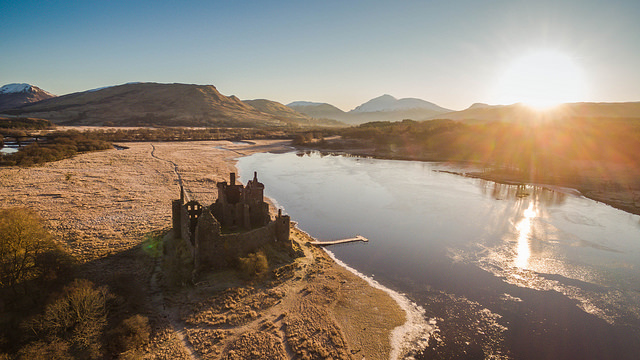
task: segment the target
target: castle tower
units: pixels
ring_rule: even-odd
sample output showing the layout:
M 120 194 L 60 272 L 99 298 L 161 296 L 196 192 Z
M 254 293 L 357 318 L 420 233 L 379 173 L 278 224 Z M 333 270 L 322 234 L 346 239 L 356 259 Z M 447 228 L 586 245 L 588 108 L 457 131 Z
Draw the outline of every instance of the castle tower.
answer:
M 252 228 L 266 225 L 270 220 L 268 204 L 264 200 L 264 185 L 258 181 L 257 172 L 254 172 L 254 176 L 252 180 L 248 181 L 244 193 L 244 200 L 249 208 L 248 214 L 250 218 L 248 222 Z
M 257 172 L 254 172 L 254 176 L 252 180 L 248 181 L 247 185 L 246 185 L 244 194 L 245 196 L 245 201 L 248 203 L 258 204 L 264 202 L 264 184 L 260 183 L 257 178 Z
M 290 216 L 286 215 L 282 215 L 282 209 L 278 209 L 278 214 L 275 220 L 276 224 L 275 232 L 276 238 L 278 242 L 290 243 Z

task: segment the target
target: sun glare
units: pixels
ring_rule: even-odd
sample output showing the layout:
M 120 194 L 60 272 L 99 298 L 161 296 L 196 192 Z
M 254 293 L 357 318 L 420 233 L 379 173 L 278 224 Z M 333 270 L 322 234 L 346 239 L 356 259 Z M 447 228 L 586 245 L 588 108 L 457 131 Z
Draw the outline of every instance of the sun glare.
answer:
M 516 252 L 515 265 L 520 268 L 527 268 L 531 254 L 530 245 L 530 241 L 533 230 L 533 221 L 537 215 L 537 211 L 533 201 L 531 201 L 528 208 L 524 210 L 522 220 L 515 226 L 518 233 L 518 236 Z
M 505 71 L 499 81 L 497 93 L 498 102 L 502 104 L 522 103 L 538 109 L 544 109 L 568 102 L 584 101 L 585 91 L 585 83 L 582 71 L 569 56 L 559 52 L 544 50 L 529 53 L 515 60 Z

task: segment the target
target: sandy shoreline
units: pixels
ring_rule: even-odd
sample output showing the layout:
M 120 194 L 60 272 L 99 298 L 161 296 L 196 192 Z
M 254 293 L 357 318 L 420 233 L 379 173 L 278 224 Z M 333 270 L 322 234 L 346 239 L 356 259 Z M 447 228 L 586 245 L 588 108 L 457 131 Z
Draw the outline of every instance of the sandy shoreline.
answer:
M 339 265 L 350 271 L 355 275 L 365 280 L 371 287 L 379 289 L 387 293 L 406 313 L 406 321 L 401 325 L 393 329 L 391 333 L 391 348 L 390 359 L 400 359 L 402 355 L 406 355 L 411 352 L 423 350 L 428 344 L 428 339 L 430 335 L 436 327 L 435 318 L 428 322 L 425 319 L 425 310 L 421 307 L 411 301 L 404 295 L 385 287 L 373 279 L 357 271 L 335 257 L 331 251 L 325 249 L 331 258 Z
M 139 307 L 154 323 L 154 334 L 142 357 L 151 359 L 188 358 L 261 358 L 266 355 L 284 359 L 302 358 L 387 359 L 392 351 L 391 332 L 405 323 L 406 313 L 392 296 L 339 265 L 325 252 L 307 244 L 310 239 L 304 232 L 292 228 L 292 236 L 305 255 L 278 272 L 285 273 L 262 281 L 247 282 L 231 272 L 214 274 L 194 287 L 168 288 L 159 285 L 167 274 L 161 273 L 139 249 L 142 242 L 153 232 L 166 231 L 171 225 L 170 203 L 179 194 L 178 173 L 193 197 L 207 204 L 217 198 L 215 182 L 226 180 L 230 172 L 235 171 L 235 158 L 258 152 L 287 150 L 285 141 L 264 141 L 247 145 L 228 142 L 132 143 L 127 150 L 112 150 L 78 155 L 73 158 L 30 168 L 0 168 L 0 207 L 31 207 L 50 223 L 50 230 L 67 250 L 83 263 L 83 274 L 97 283 L 121 284 L 123 278 L 138 282 L 148 301 Z

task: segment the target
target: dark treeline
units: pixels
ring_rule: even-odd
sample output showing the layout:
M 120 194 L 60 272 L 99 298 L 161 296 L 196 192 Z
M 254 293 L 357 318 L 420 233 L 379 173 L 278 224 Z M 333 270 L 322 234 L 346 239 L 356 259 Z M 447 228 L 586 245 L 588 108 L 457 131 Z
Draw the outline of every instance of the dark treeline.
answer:
M 50 129 L 54 128 L 54 124 L 49 121 L 50 120 L 35 118 L 8 118 L 0 117 L 0 129 L 12 129 L 35 130 L 39 130 Z
M 201 128 L 161 127 L 159 128 L 107 128 L 80 132 L 76 130 L 56 131 L 45 132 L 19 128 L 0 128 L 0 133 L 6 137 L 24 142 L 35 139 L 36 141 L 23 147 L 20 151 L 0 157 L 0 166 L 29 166 L 68 158 L 80 153 L 108 149 L 112 148 L 112 144 L 118 142 L 163 141 L 201 141 L 224 140 L 236 141 L 258 139 L 291 139 L 297 136 L 307 136 L 308 131 L 321 137 L 335 134 L 336 130 L 319 129 L 302 131 L 299 127 L 255 128 Z
M 40 137 L 38 141 L 32 143 L 17 152 L 0 157 L 0 166 L 11 166 L 13 165 L 26 166 L 60 160 L 71 157 L 79 153 L 101 150 L 112 148 L 111 143 L 103 140 L 90 133 L 85 133 L 71 130 L 73 131 L 58 131 L 50 133 Z
M 271 139 L 290 138 L 292 132 L 296 131 L 295 128 L 280 128 L 268 129 L 246 128 L 195 128 L 173 127 L 167 127 L 165 128 L 151 128 L 127 129 L 107 128 L 103 130 L 99 130 L 91 131 L 92 135 L 105 141 L 115 142 L 142 141 L 194 141 L 217 140 L 236 140 L 259 139 Z
M 570 118 L 556 121 L 523 123 L 489 122 L 467 123 L 448 120 L 385 122 L 373 122 L 341 130 L 342 143 L 347 143 L 352 148 L 371 149 L 370 155 L 393 158 L 441 161 L 465 161 L 477 163 L 496 170 L 509 171 L 531 178 L 569 178 L 576 175 L 577 168 L 592 163 L 609 163 L 622 165 L 636 169 L 640 168 L 640 119 L 608 118 Z M 339 148 L 341 143 L 323 142 L 324 148 Z
M 328 128 L 306 128 L 303 130 L 297 126 L 289 127 L 259 128 L 193 128 L 177 127 L 155 128 L 125 129 L 115 129 L 111 128 L 102 130 L 93 131 L 94 136 L 105 141 L 117 142 L 154 141 L 209 141 L 226 140 L 233 141 L 267 139 L 294 139 L 300 136 L 309 136 L 310 133 L 319 136 L 329 136 L 337 134 L 339 130 Z

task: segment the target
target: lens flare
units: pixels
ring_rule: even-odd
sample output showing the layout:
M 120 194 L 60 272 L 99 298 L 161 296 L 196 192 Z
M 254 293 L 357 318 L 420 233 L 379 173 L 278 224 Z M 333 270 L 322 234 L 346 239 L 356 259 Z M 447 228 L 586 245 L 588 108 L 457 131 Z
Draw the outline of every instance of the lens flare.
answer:
M 538 109 L 546 109 L 562 103 L 584 101 L 586 93 L 586 82 L 582 71 L 572 58 L 562 53 L 549 50 L 542 50 L 529 53 L 517 59 L 506 69 L 498 83 L 497 92 L 497 102 L 503 104 L 521 103 Z

